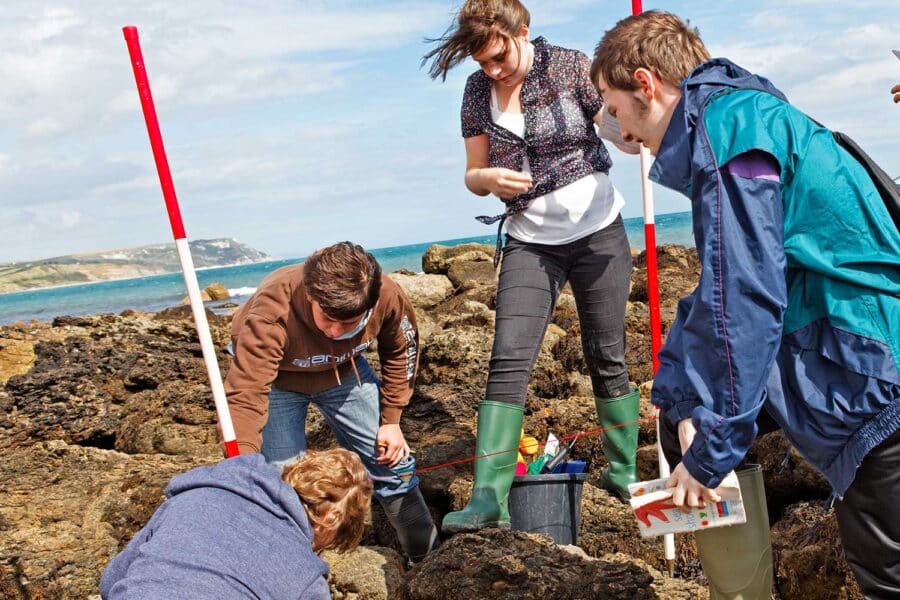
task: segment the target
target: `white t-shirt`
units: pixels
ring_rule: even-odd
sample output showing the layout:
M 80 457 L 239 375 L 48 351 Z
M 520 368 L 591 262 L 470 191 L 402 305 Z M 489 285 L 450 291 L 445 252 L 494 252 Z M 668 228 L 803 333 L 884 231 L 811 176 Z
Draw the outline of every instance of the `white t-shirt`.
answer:
M 624 205 L 624 199 L 612 184 L 608 176 L 600 172 L 595 172 L 552 192 L 532 199 L 527 209 L 508 218 L 506 222 L 506 232 L 517 240 L 550 245 L 560 245 L 579 239 L 602 229 L 614 221 Z M 524 138 L 524 115 L 500 111 L 495 92 L 491 90 L 491 109 L 492 119 L 495 123 L 519 137 Z M 523 162 L 523 172 L 531 174 L 530 166 L 526 155 Z

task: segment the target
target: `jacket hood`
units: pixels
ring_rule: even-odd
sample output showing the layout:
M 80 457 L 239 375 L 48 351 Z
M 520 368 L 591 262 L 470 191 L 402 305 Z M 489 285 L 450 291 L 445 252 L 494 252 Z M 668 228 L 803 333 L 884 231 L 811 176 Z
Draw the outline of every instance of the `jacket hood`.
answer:
M 681 84 L 682 95 L 687 100 L 685 108 L 686 116 L 692 124 L 696 123 L 702 108 L 709 100 L 711 96 L 724 88 L 741 89 L 753 89 L 769 93 L 786 102 L 787 98 L 767 79 L 752 73 L 724 58 L 714 58 L 696 67 L 688 77 Z
M 279 519 L 293 522 L 312 543 L 313 539 L 313 532 L 305 510 L 295 490 L 281 479 L 280 469 L 266 463 L 262 454 L 247 454 L 225 460 L 213 466 L 195 468 L 172 479 L 166 489 L 167 499 L 198 488 L 219 488 L 230 492 L 265 509 Z
M 660 184 L 682 193 L 690 194 L 691 157 L 695 155 L 691 147 L 705 108 L 714 95 L 729 89 L 753 89 L 771 94 L 784 101 L 788 99 L 769 80 L 749 72 L 725 58 L 714 58 L 696 67 L 681 83 L 681 98 L 675 109 L 650 172 L 650 179 Z

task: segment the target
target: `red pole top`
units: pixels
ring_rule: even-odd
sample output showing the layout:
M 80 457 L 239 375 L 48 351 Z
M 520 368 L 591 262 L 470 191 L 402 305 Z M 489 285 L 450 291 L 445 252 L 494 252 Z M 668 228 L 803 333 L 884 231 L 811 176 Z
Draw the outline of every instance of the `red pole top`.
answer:
M 138 37 L 138 32 L 136 26 L 124 26 L 123 32 L 127 45 L 133 68 L 134 74 L 153 153 L 173 234 L 176 240 L 186 238 L 185 232 L 165 151 Z
M 642 11 L 642 0 L 632 0 L 632 14 L 635 15 L 640 14 Z

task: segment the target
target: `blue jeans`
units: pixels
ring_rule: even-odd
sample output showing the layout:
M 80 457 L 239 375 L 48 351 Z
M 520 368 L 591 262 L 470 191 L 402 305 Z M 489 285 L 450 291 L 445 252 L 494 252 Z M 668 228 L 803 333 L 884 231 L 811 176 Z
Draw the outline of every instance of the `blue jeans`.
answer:
M 419 484 L 415 471 L 415 459 L 411 456 L 392 468 L 377 463 L 376 435 L 380 425 L 379 380 L 364 357 L 357 357 L 356 362 L 361 384 L 354 376 L 346 377 L 342 384 L 315 394 L 306 394 L 284 390 L 273 387 L 269 395 L 269 417 L 262 433 L 262 453 L 269 464 L 284 466 L 306 452 L 306 420 L 309 404 L 313 403 L 319 408 L 340 445 L 358 455 L 372 478 L 375 498 L 381 500 L 404 495 Z

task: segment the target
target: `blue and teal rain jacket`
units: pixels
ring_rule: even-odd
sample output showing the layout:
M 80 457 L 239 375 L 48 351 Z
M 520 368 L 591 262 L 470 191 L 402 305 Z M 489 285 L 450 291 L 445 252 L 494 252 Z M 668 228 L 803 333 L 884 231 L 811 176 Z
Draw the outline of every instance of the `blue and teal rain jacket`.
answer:
M 843 495 L 865 455 L 900 427 L 900 236 L 879 194 L 861 165 L 835 143 L 831 132 L 795 109 L 771 83 L 723 59 L 713 59 L 694 70 L 681 86 L 682 94 L 650 174 L 651 179 L 691 198 L 695 241 L 703 270 L 694 293 L 680 301 L 676 318 L 662 350 L 652 398 L 672 424 L 689 417 L 699 432 L 683 459 L 687 471 L 707 487 L 714 487 L 743 459 L 757 432 L 755 420 L 764 407 L 803 456 L 826 475 L 837 495 Z

